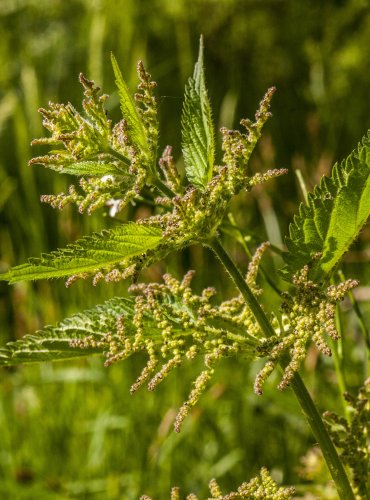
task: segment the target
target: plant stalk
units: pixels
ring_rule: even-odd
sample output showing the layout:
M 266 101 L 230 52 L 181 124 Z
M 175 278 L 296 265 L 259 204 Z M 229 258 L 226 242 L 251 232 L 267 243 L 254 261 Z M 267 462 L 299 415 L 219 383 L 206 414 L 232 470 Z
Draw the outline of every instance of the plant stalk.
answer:
M 344 468 L 319 412 L 299 374 L 296 373 L 291 383 L 292 388 L 304 414 L 321 449 L 326 462 L 337 489 L 339 498 L 344 500 L 356 500 Z M 245 281 L 242 275 L 217 238 L 206 244 L 212 249 L 223 265 L 229 274 L 234 283 L 246 301 L 264 334 L 268 337 L 275 335 L 273 328 L 266 315 Z M 281 366 L 284 368 L 285 363 L 281 361 Z
M 175 193 L 163 182 L 158 178 L 157 178 L 152 181 L 153 185 L 166 196 L 170 198 L 173 198 L 175 195 Z

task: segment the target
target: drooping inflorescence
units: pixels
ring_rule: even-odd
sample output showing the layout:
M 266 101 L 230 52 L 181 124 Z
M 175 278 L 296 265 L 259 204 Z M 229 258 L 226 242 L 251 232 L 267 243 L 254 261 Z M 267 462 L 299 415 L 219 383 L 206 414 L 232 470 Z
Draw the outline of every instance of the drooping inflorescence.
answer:
M 207 287 L 200 296 L 193 294 L 190 287 L 193 271 L 189 271 L 180 282 L 168 274 L 164 275 L 164 283 L 137 284 L 131 286 L 130 291 L 136 295 L 134 313 L 130 320 L 121 317 L 117 323 L 116 330 L 96 339 L 92 336 L 76 341 L 74 345 L 98 348 L 106 352 L 106 366 L 124 359 L 137 351 L 146 351 L 148 358 L 146 365 L 132 386 L 131 392 L 135 392 L 145 382 L 151 391 L 186 359 L 192 359 L 199 355 L 203 357 L 204 369 L 194 382 L 188 398 L 181 407 L 175 421 L 175 429 L 179 430 L 184 419 L 198 401 L 214 372 L 214 365 L 223 357 L 242 353 L 251 356 L 267 356 L 268 360 L 257 376 L 255 382 L 255 392 L 261 395 L 264 382 L 279 362 L 289 356 L 289 362 L 285 362 L 284 375 L 278 387 L 282 390 L 288 386 L 305 357 L 309 340 L 313 341 L 322 353 L 332 355 L 325 339 L 326 334 L 335 340 L 339 337 L 335 327 L 335 306 L 358 281 L 349 280 L 322 290 L 321 286 L 308 279 L 309 267 L 305 266 L 293 279 L 296 290 L 294 295 L 284 293 L 282 325 L 273 320 L 276 336 L 266 338 L 241 294 L 216 306 L 211 303 L 215 290 Z M 264 253 L 270 245 L 266 242 L 257 249 L 249 265 L 245 281 L 256 296 L 261 292 L 256 285 L 258 266 Z M 154 335 L 152 321 L 157 327 Z
M 72 342 L 75 347 L 91 347 L 100 349 L 105 352 L 107 366 L 124 359 L 139 351 L 145 351 L 149 359 L 131 388 L 132 394 L 146 382 L 149 390 L 154 390 L 168 375 L 173 369 L 181 365 L 185 359 L 191 360 L 198 356 L 203 358 L 204 368 L 194 382 L 188 398 L 181 407 L 175 421 L 175 429 L 179 431 L 183 420 L 200 398 L 213 374 L 215 364 L 223 358 L 240 353 L 254 358 L 261 336 L 261 332 L 251 312 L 241 296 L 223 302 L 219 305 L 212 305 L 212 299 L 216 292 L 213 288 L 205 288 L 199 296 L 192 292 L 190 285 L 194 272 L 190 270 L 180 282 L 167 273 L 163 277 L 164 283 L 137 284 L 130 286 L 130 292 L 136 295 L 132 317 L 118 317 L 115 330 L 99 336 L 92 335 Z M 258 250 L 250 265 L 246 279 L 254 288 L 258 264 L 264 251 L 268 248 L 268 244 L 263 244 Z
M 293 277 L 293 283 L 296 287 L 295 296 L 284 292 L 283 296 L 284 300 L 282 304 L 284 328 L 273 337 L 266 339 L 259 348 L 261 356 L 267 356 L 268 360 L 257 376 L 255 382 L 255 393 L 262 394 L 263 385 L 278 363 L 283 360 L 285 356 L 289 354 L 289 362 L 285 364 L 283 377 L 277 388 L 284 390 L 290 383 L 294 375 L 299 369 L 306 356 L 307 345 L 310 340 L 314 342 L 319 350 L 327 356 L 331 356 L 331 351 L 325 339 L 325 334 L 329 335 L 333 340 L 337 340 L 339 336 L 335 324 L 335 308 L 337 303 L 343 299 L 346 293 L 359 283 L 355 280 L 350 279 L 337 285 L 332 285 L 323 291 L 320 285 L 308 279 L 309 266 L 304 266 L 302 270 Z
M 255 121 L 241 120 L 246 133 L 222 128 L 223 165 L 212 167 L 209 179 L 204 185 L 184 184 L 173 160 L 171 147 L 167 146 L 157 163 L 157 145 L 158 133 L 157 106 L 153 91 L 156 86 L 140 62 L 138 66 L 139 92 L 132 98 L 124 82 L 116 61 L 112 58 L 119 93 L 123 119 L 113 127 L 103 108 L 106 98 L 94 84 L 81 75 L 80 80 L 85 90 L 84 115 L 76 111 L 72 105 L 50 104 L 50 110 L 40 110 L 44 117 L 44 125 L 52 134 L 50 138 L 34 140 L 34 144 L 47 144 L 57 147 L 50 154 L 34 158 L 29 164 L 39 163 L 63 173 L 67 173 L 80 177 L 79 185 L 72 184 L 67 193 L 43 196 L 42 200 L 61 210 L 67 203 L 76 203 L 80 212 L 91 213 L 99 207 L 108 206 L 111 217 L 115 215 L 140 194 L 145 185 L 153 190 L 161 192 L 161 196 L 154 199 L 158 212 L 136 224 L 155 227 L 162 231 L 161 242 L 145 252 L 137 252 L 129 258 L 114 259 L 114 263 L 104 261 L 92 271 L 78 271 L 67 274 L 67 287 L 79 279 L 85 279 L 92 275 L 94 285 L 101 281 L 116 282 L 131 276 L 137 276 L 142 268 L 194 243 L 206 243 L 214 237 L 227 212 L 230 200 L 243 189 L 250 190 L 253 186 L 285 173 L 286 169 L 278 169 L 252 175 L 248 171 L 248 162 L 258 140 L 263 126 L 270 115 L 269 108 L 274 89 L 269 89 L 261 102 L 255 116 Z M 46 266 L 48 255 L 44 255 L 42 261 Z M 183 119 L 183 127 L 192 126 Z M 105 235 L 108 241 L 111 232 L 107 231 Z M 63 264 L 58 265 L 58 275 Z
M 50 154 L 33 158 L 29 163 L 42 165 L 62 173 L 74 175 L 80 178 L 78 186 L 74 184 L 70 185 L 68 192 L 55 195 L 42 195 L 41 200 L 48 203 L 54 208 L 61 209 L 69 203 L 75 203 L 81 213 L 86 211 L 90 214 L 98 208 L 105 205 L 111 208 L 110 213 L 114 215 L 125 207 L 129 201 L 136 197 L 152 175 L 155 167 L 158 133 L 157 106 L 153 91 L 156 85 L 145 70 L 143 64 L 138 62 L 139 92 L 135 94 L 135 102 L 129 95 L 124 96 L 131 106 L 130 110 L 136 121 L 131 116 L 131 123 L 125 117 L 115 125 L 108 119 L 104 105 L 109 95 L 103 94 L 96 85 L 81 74 L 80 81 L 84 89 L 85 98 L 83 102 L 84 114 L 80 114 L 71 104 L 59 104 L 49 103 L 49 109 L 40 109 L 45 128 L 51 132 L 51 137 L 33 140 L 32 145 L 48 145 L 58 148 Z M 129 127 L 133 120 L 137 127 Z
M 236 492 L 231 492 L 225 495 L 223 494 L 221 489 L 216 480 L 212 479 L 209 484 L 210 495 L 207 500 L 290 500 L 295 492 L 295 488 L 291 487 L 279 487 L 275 481 L 271 477 L 267 469 L 264 467 L 260 470 L 260 475 L 251 479 L 248 483 L 246 482 L 241 485 Z M 180 500 L 180 488 L 174 486 L 171 490 L 170 500 Z M 198 496 L 192 493 L 186 496 L 186 500 L 198 500 Z M 148 495 L 142 495 L 139 500 L 153 500 Z
M 208 240 L 213 236 L 224 217 L 231 198 L 242 190 L 249 190 L 255 185 L 288 172 L 284 169 L 278 169 L 269 171 L 263 174 L 249 175 L 247 167 L 250 156 L 260 136 L 263 125 L 270 116 L 269 107 L 273 92 L 271 88 L 264 97 L 259 106 L 254 123 L 246 120 L 241 120 L 244 125 L 248 123 L 247 133 L 243 134 L 238 131 L 221 129 L 222 135 L 223 165 L 214 168 L 215 174 L 203 190 L 190 184 L 183 195 L 172 182 L 170 187 L 175 190 L 173 198 L 162 199 L 163 203 L 172 208 L 169 212 L 151 218 L 152 223 L 160 225 L 164 230 L 164 236 L 169 242 L 173 241 L 180 248 L 189 242 Z M 162 158 L 167 159 L 167 154 Z
M 165 210 L 137 223 L 161 228 L 163 237 L 161 243 L 143 254 L 124 261 L 122 266 L 118 265 L 109 268 L 108 273 L 101 269 L 95 274 L 93 282 L 95 284 L 104 279 L 108 281 L 119 281 L 130 276 L 136 276 L 142 268 L 165 258 L 168 254 L 182 249 L 194 243 L 205 243 L 216 235 L 219 226 L 225 217 L 231 198 L 242 189 L 249 190 L 254 186 L 275 177 L 286 173 L 285 169 L 270 170 L 262 174 L 249 175 L 247 168 L 249 158 L 261 133 L 262 127 L 270 115 L 268 109 L 273 93 L 270 89 L 262 100 L 256 115 L 256 123 L 243 120 L 244 125 L 248 124 L 247 133 L 242 135 L 240 132 L 223 130 L 224 166 L 214 168 L 215 174 L 203 189 L 190 185 L 185 188 L 181 185 L 180 178 L 173 160 L 170 147 L 166 148 L 159 162 L 165 180 L 164 184 L 171 193 L 155 200 L 157 205 L 165 207 Z M 86 277 L 86 275 L 75 275 L 72 280 Z
M 370 378 L 368 378 L 360 389 L 356 398 L 346 392 L 344 396 L 351 410 L 351 417 L 350 421 L 332 412 L 328 411 L 324 413 L 324 418 L 334 443 L 339 450 L 343 461 L 352 471 L 353 482 L 359 499 L 366 500 L 370 492 Z

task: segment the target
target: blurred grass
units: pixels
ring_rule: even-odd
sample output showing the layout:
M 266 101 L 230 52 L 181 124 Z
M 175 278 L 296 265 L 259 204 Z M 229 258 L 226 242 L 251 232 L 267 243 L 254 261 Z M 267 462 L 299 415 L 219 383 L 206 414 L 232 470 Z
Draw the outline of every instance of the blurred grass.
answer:
M 76 78 L 81 70 L 112 95 L 107 108 L 114 119 L 120 115 L 108 55 L 113 51 L 132 90 L 136 86 L 135 62 L 142 58 L 158 85 L 161 126 L 161 147 L 172 143 L 176 158 L 180 158 L 180 116 L 184 83 L 192 71 L 200 32 L 205 36 L 207 78 L 216 125 L 235 126 L 241 117 L 252 116 L 264 91 L 273 84 L 279 88 L 273 103 L 274 118 L 269 122 L 253 160 L 253 168 L 289 167 L 292 173 L 247 196 L 241 195 L 232 203 L 237 223 L 258 241 L 268 237 L 279 246 L 301 196 L 293 170 L 299 168 L 310 189 L 335 160 L 347 155 L 369 127 L 370 105 L 370 9 L 366 1 L 317 1 L 269 0 L 261 3 L 251 0 L 69 0 L 1 0 L 0 5 L 0 211 L 0 269 L 23 262 L 27 257 L 51 250 L 108 224 L 101 214 L 80 217 L 71 208 L 59 213 L 39 203 L 39 194 L 61 191 L 69 179 L 26 164 L 38 151 L 29 147 L 31 139 L 44 134 L 36 109 L 50 101 L 70 101 L 79 108 L 83 94 Z M 142 391 L 130 398 L 128 389 L 144 361 L 138 358 L 104 370 L 101 359 L 65 364 L 22 367 L 1 371 L 0 397 L 0 495 L 4 498 L 137 498 L 144 492 L 158 498 L 167 498 L 172 484 L 206 497 L 208 479 L 216 476 L 227 492 L 267 465 L 281 482 L 296 483 L 299 459 L 313 443 L 291 393 L 278 394 L 272 381 L 262 399 L 252 395 L 252 382 L 256 367 L 250 367 L 241 360 L 225 362 L 218 370 L 216 380 L 178 436 L 172 432 L 172 421 L 195 376 L 196 367 L 190 366 L 170 378 L 153 394 Z M 78 283 L 66 292 L 63 283 L 49 282 L 8 287 L 0 282 L 0 330 L 3 343 L 116 294 L 125 294 L 125 285 L 92 288 L 89 283 Z M 232 294 L 227 278 L 211 255 L 196 247 L 147 272 L 146 279 L 158 279 L 166 268 L 179 276 L 190 267 L 197 270 L 195 287 L 218 286 L 222 297 Z M 306 365 L 305 377 L 323 409 L 341 410 L 332 362 L 318 358 L 313 351 Z M 355 316 L 344 320 L 350 334 L 345 339 L 346 380 L 350 389 L 360 385 L 363 375 L 363 345 Z M 369 233 L 365 230 L 345 266 L 346 274 L 360 279 L 364 286 L 369 280 Z M 243 269 L 248 261 L 240 245 L 231 250 Z M 266 304 L 279 305 L 272 292 L 265 297 Z M 265 261 L 270 274 L 275 270 Z

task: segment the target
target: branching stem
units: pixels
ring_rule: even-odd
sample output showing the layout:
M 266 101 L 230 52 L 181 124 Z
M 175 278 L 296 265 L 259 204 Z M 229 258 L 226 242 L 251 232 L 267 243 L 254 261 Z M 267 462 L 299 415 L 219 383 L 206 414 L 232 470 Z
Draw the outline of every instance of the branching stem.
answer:
M 120 153 L 114 149 L 110 147 L 108 147 L 107 152 L 108 153 L 112 156 L 121 161 L 121 162 L 127 166 L 130 166 L 130 161 L 124 156 Z
M 291 386 L 306 418 L 316 439 L 319 444 L 337 489 L 339 498 L 349 500 L 355 500 L 354 494 L 351 487 L 342 463 L 319 413 L 301 377 L 296 373 L 292 381 Z M 234 283 L 246 301 L 266 337 L 272 337 L 275 333 L 273 328 L 261 307 L 245 281 L 242 275 L 232 260 L 224 249 L 219 240 L 215 238 L 207 245 L 212 249 L 223 265 L 229 274 Z M 285 363 L 281 361 L 281 364 L 284 368 Z
M 175 193 L 163 182 L 158 178 L 157 177 L 154 181 L 153 179 L 153 185 L 161 192 L 166 196 L 170 198 L 173 198 L 175 195 Z
M 291 386 L 316 439 L 319 444 L 337 489 L 339 498 L 349 500 L 356 500 L 342 463 L 315 404 L 310 395 L 303 381 L 297 372 L 292 379 Z M 250 308 L 263 332 L 268 337 L 274 336 L 275 332 L 269 320 L 238 269 L 223 247 L 218 239 L 215 238 L 207 243 L 219 259 Z M 159 179 L 155 184 L 158 189 L 168 196 L 173 197 L 174 193 L 163 183 Z M 283 369 L 287 363 L 282 361 L 281 364 Z

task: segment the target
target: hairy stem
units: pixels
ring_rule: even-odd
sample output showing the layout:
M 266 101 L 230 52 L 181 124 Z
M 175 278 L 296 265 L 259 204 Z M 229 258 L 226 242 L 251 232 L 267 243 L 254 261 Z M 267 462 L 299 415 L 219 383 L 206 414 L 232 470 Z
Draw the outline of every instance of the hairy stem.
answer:
M 175 195 L 175 193 L 163 182 L 158 178 L 157 178 L 153 180 L 153 185 L 161 192 L 165 195 L 170 198 L 173 198 Z
M 339 498 L 349 500 L 355 500 L 353 492 L 342 463 L 319 413 L 301 377 L 296 373 L 291 383 L 292 388 L 304 414 L 316 439 L 319 444 L 339 494 Z M 245 281 L 242 275 L 232 260 L 226 252 L 218 239 L 214 239 L 207 245 L 212 249 L 223 265 L 249 306 L 264 334 L 269 337 L 275 334 L 273 328 L 261 307 Z M 285 363 L 281 362 L 283 368 Z
M 127 166 L 130 166 L 130 162 L 128 158 L 127 158 L 116 150 L 111 147 L 108 147 L 107 149 L 107 153 L 119 160 L 124 164 Z
M 232 213 L 230 212 L 228 216 L 230 223 L 235 230 L 239 233 L 240 239 L 237 240 L 242 246 L 247 256 L 252 260 L 252 253 L 249 248 L 247 244 L 242 231 L 236 223 Z M 280 296 L 281 291 L 274 282 L 269 276 L 265 270 L 261 262 L 258 267 L 258 270 L 271 288 L 274 292 Z M 220 229 L 222 230 L 222 226 Z

